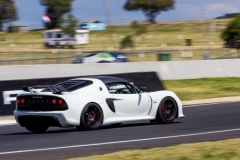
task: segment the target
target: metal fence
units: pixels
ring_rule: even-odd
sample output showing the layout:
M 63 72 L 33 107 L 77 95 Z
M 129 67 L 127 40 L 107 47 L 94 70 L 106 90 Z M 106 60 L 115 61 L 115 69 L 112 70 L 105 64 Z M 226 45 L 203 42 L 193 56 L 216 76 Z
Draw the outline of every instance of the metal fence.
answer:
M 117 51 L 105 51 L 108 52 L 119 52 L 124 54 L 128 57 L 128 62 L 139 62 L 160 61 L 171 61 L 194 60 L 201 60 L 216 59 L 220 59 L 239 58 L 240 54 L 238 50 L 234 49 L 224 48 L 203 48 L 201 49 L 176 49 L 154 50 L 139 50 Z M 26 65 L 49 64 L 70 64 L 77 60 L 81 57 L 84 57 L 95 52 L 101 52 L 99 51 L 81 51 L 78 49 L 53 49 L 46 52 L 39 51 L 31 52 L 0 52 L 0 65 Z M 163 60 L 161 54 L 166 56 Z

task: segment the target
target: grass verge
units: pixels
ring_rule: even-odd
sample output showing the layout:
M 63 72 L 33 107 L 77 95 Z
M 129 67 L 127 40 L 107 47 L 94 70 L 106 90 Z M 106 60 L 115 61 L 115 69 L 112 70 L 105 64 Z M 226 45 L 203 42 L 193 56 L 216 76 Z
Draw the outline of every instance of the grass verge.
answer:
M 158 56 L 156 52 L 145 54 L 143 58 L 138 53 L 136 54 L 128 53 L 128 51 L 151 50 L 166 50 L 174 48 L 180 51 L 171 52 L 171 60 L 201 60 L 205 54 L 209 54 L 211 58 L 220 57 L 226 55 L 227 58 L 235 58 L 239 55 L 235 54 L 228 55 L 229 53 L 233 53 L 234 51 L 227 48 L 218 48 L 222 46 L 222 41 L 219 36 L 229 20 L 230 19 L 216 20 L 216 32 L 212 33 L 209 28 L 211 21 L 207 20 L 203 21 L 167 22 L 148 25 L 148 32 L 142 35 L 133 38 L 135 47 L 133 48 L 122 50 L 123 52 L 127 52 L 128 59 L 132 62 L 147 61 L 158 61 Z M 18 65 L 41 64 L 71 63 L 74 59 L 76 54 L 74 50 L 70 51 L 60 48 L 52 50 L 51 49 L 47 49 L 43 46 L 44 42 L 42 31 L 28 31 L 30 32 L 10 33 L 0 32 L 0 51 L 2 52 L 0 55 L 0 65 Z M 115 25 L 113 26 L 108 26 L 106 31 L 92 31 L 88 34 L 90 35 L 89 43 L 85 45 L 75 46 L 76 49 L 87 50 L 119 50 L 119 43 L 123 37 L 132 33 L 133 31 L 129 25 Z M 194 56 L 190 58 L 184 58 L 181 51 L 184 50 L 191 51 Z M 186 46 L 185 38 L 191 38 L 193 47 Z M 62 57 L 64 55 L 70 55 L 73 56 L 69 58 Z M 53 52 L 59 52 L 61 53 L 50 53 Z M 205 28 L 199 27 L 201 26 L 205 26 Z M 201 49 L 195 50 L 200 47 Z
M 135 48 L 149 49 L 156 48 L 160 49 L 162 44 L 166 44 L 170 47 L 175 46 L 185 46 L 185 38 L 193 38 L 193 45 L 198 46 L 206 46 L 210 42 L 214 42 L 214 45 L 221 45 L 222 41 L 219 36 L 222 30 L 221 28 L 226 26 L 229 20 L 220 20 L 216 25 L 217 30 L 215 34 L 210 34 L 210 30 L 208 26 L 210 26 L 211 21 L 198 21 L 176 22 L 169 22 L 147 25 L 148 31 L 146 34 L 141 35 L 141 37 L 135 37 Z M 129 25 L 117 25 L 113 26 L 108 26 L 106 31 L 90 31 L 90 43 L 80 47 L 84 49 L 97 50 L 101 49 L 105 50 L 109 47 L 118 50 L 119 48 L 119 41 L 125 36 L 133 32 Z M 0 32 L 0 50 L 6 49 L 9 50 L 16 48 L 16 51 L 20 49 L 25 48 L 32 50 L 39 49 L 43 49 L 43 41 L 44 41 L 42 31 L 28 31 L 30 32 L 12 33 L 8 33 Z M 206 28 L 199 27 L 204 25 Z
M 110 154 L 87 157 L 72 159 L 73 160 L 110 160 L 114 159 L 121 160 L 206 160 L 204 159 L 211 160 L 239 160 L 240 154 L 240 139 L 230 139 L 232 140 L 227 140 L 212 142 L 195 143 L 191 144 L 185 144 L 174 146 L 162 148 L 157 148 L 145 150 L 133 150 L 118 152 Z
M 163 81 L 164 86 L 169 90 L 173 91 L 179 96 L 182 101 L 191 100 L 203 99 L 210 98 L 226 97 L 235 96 L 240 96 L 240 78 L 232 77 L 228 77 L 226 78 L 205 78 L 199 79 L 179 80 L 169 80 Z

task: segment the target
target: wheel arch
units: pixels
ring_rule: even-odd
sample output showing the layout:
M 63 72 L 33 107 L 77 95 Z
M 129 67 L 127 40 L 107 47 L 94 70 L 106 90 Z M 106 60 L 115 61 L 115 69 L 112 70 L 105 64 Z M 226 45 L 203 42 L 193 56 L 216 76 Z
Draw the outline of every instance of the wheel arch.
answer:
M 176 118 L 178 118 L 179 114 L 179 105 L 175 99 L 175 98 L 171 96 L 167 96 L 166 99 L 167 97 L 170 98 L 176 103 L 177 107 L 177 113 L 175 117 Z
M 104 113 L 101 105 L 96 102 L 92 101 L 90 102 L 89 102 L 86 104 L 85 105 L 83 108 L 85 108 L 85 106 L 91 103 L 98 105 L 101 110 L 103 118 L 102 119 L 101 125 L 102 123 L 103 125 L 104 117 Z M 83 113 L 83 110 L 82 111 Z M 81 112 L 81 114 L 82 114 L 82 113 Z
M 177 106 L 177 111 L 176 118 L 184 117 L 182 109 L 182 105 L 181 101 L 175 93 L 171 91 L 169 91 L 163 90 L 165 91 L 150 92 L 149 94 L 152 99 L 152 103 L 153 107 L 152 106 L 152 111 L 150 111 L 150 115 L 153 115 L 151 116 L 156 117 L 156 115 L 158 108 L 160 104 L 164 98 L 169 97 L 172 99 L 173 99 Z
M 155 121 L 157 121 L 157 123 L 171 123 L 175 120 L 174 119 L 178 118 L 179 111 L 179 107 L 178 104 L 174 98 L 175 97 L 168 96 L 166 96 L 159 102 L 157 111 L 156 112 Z M 165 104 L 166 101 L 170 101 L 169 100 L 173 102 L 171 103 L 175 103 L 176 107 L 175 105 L 176 110 L 175 113 L 176 115 L 173 116 L 173 120 L 172 117 L 169 121 L 169 119 L 165 119 L 163 118 L 161 113 L 159 112 L 163 112 L 158 110 L 162 110 L 162 104 Z
M 179 106 L 175 99 L 171 96 L 168 96 L 164 97 L 160 100 L 158 104 L 158 108 L 159 108 L 159 107 L 161 104 L 163 100 L 163 99 L 168 98 L 170 98 L 176 103 L 177 107 L 177 113 L 175 118 L 179 117 L 178 116 L 179 110 Z M 158 109 L 156 111 L 156 115 L 155 118 L 157 118 L 158 114 Z

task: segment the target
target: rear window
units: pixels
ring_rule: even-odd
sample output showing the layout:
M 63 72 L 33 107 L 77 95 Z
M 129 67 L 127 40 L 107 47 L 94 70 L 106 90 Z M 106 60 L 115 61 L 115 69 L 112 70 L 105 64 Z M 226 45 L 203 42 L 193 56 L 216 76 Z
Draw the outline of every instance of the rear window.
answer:
M 93 82 L 88 80 L 68 80 L 70 81 L 66 81 L 55 84 L 55 86 L 63 87 L 67 89 L 67 91 L 72 92 L 70 91 L 74 91 L 78 89 L 83 88 L 92 84 L 93 84 Z M 50 92 L 50 89 L 47 88 L 42 91 L 43 92 Z

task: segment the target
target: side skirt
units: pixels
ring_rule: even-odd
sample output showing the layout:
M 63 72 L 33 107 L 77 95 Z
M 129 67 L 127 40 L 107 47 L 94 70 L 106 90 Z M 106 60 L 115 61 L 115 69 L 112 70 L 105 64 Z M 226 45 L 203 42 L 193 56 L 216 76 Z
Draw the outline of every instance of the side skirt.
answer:
M 132 116 L 112 117 L 106 119 L 103 124 L 111 124 L 116 123 L 129 122 L 133 121 L 146 120 L 153 120 L 156 118 L 148 115 L 146 116 Z

